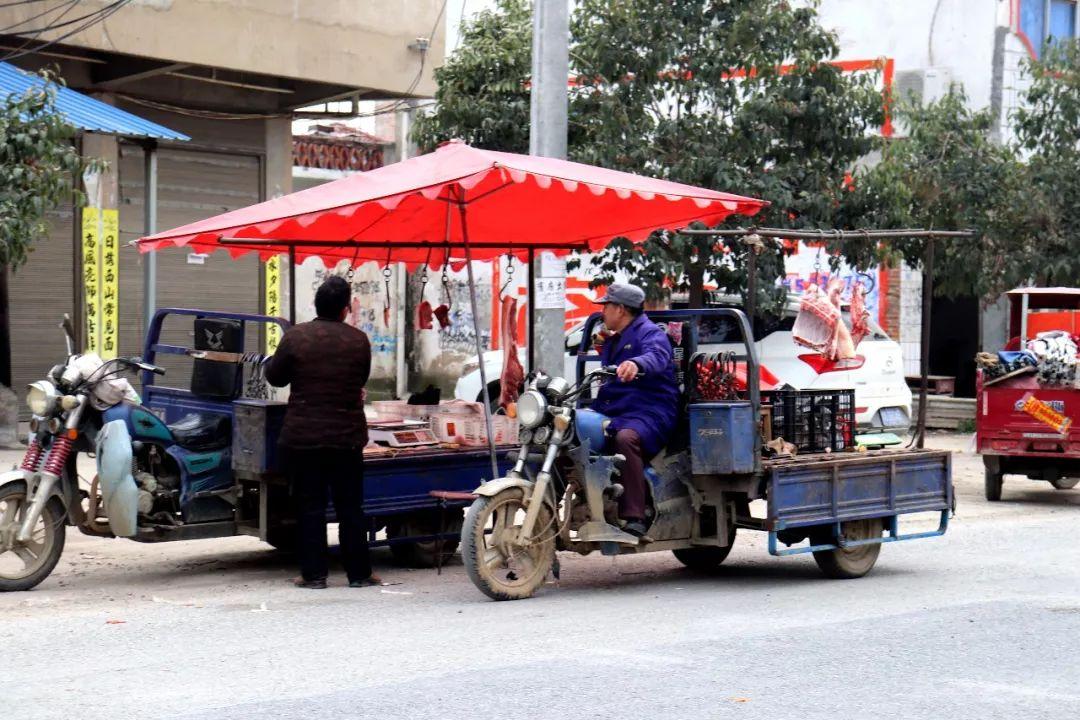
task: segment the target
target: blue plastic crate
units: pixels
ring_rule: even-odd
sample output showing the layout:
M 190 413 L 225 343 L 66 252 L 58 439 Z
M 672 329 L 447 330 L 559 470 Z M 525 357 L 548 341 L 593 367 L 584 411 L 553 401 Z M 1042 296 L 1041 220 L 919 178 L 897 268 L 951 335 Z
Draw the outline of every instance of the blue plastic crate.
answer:
M 714 402 L 689 405 L 691 467 L 693 474 L 739 474 L 752 473 L 755 467 L 754 448 L 755 450 L 754 433 L 759 431 L 749 402 Z

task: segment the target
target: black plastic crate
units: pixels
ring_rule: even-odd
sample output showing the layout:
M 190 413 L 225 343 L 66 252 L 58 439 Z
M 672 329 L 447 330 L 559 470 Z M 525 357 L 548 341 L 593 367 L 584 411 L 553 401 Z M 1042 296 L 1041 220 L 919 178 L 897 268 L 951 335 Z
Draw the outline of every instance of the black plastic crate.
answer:
M 771 404 L 771 425 L 773 438 L 781 437 L 786 441 L 794 444 L 800 452 L 815 452 L 838 451 L 855 446 L 855 407 L 854 390 L 785 390 L 762 391 L 762 403 Z

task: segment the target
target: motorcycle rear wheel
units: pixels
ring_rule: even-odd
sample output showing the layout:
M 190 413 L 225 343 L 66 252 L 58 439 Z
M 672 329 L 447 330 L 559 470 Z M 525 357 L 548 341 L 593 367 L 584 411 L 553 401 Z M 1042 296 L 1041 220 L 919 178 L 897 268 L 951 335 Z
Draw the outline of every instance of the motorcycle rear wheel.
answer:
M 469 509 L 462 530 L 462 556 L 467 574 L 477 588 L 490 598 L 497 600 L 516 600 L 530 597 L 540 588 L 553 567 L 556 533 L 554 514 L 546 502 L 541 508 L 534 526 L 534 541 L 526 546 L 517 545 L 512 542 L 518 535 L 526 509 L 523 503 L 524 491 L 520 488 L 508 488 L 491 497 L 479 497 Z
M 32 532 L 30 541 L 26 543 L 16 542 L 15 536 L 29 506 L 25 487 L 20 482 L 0 487 L 0 592 L 29 590 L 43 581 L 54 569 L 62 553 L 66 538 L 65 519 L 58 503 L 54 499 L 46 505 Z

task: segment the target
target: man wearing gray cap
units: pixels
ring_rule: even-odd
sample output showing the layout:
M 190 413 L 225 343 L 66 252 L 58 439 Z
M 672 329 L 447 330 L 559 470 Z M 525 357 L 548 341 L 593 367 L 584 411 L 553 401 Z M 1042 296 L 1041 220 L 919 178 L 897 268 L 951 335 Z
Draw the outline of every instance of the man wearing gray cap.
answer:
M 601 387 L 591 408 L 613 419 L 607 429 L 608 439 L 607 451 L 624 455 L 626 459 L 620 476 L 624 491 L 619 500 L 620 514 L 625 530 L 640 537 L 647 531 L 645 464 L 663 448 L 676 424 L 679 391 L 676 379 L 671 345 L 665 333 L 643 313 L 645 294 L 641 288 L 627 284 L 611 284 L 602 300 L 604 325 L 611 334 L 605 341 L 600 353 L 602 365 L 617 365 L 617 378 L 610 380 Z

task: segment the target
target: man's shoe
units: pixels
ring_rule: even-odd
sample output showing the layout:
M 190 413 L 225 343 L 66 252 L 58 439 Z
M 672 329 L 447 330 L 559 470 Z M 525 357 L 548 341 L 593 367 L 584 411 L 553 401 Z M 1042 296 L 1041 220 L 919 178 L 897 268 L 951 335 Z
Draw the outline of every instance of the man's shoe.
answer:
M 640 520 L 629 520 L 623 525 L 622 530 L 627 533 L 636 537 L 640 538 L 644 536 L 647 530 L 647 528 L 644 522 Z
M 375 586 L 379 586 L 383 584 L 382 579 L 378 576 L 373 574 L 362 580 L 354 580 L 349 582 L 349 588 L 361 588 Z
M 327 582 L 325 578 L 306 580 L 303 577 L 293 578 L 292 582 L 297 588 L 312 589 L 327 589 Z

